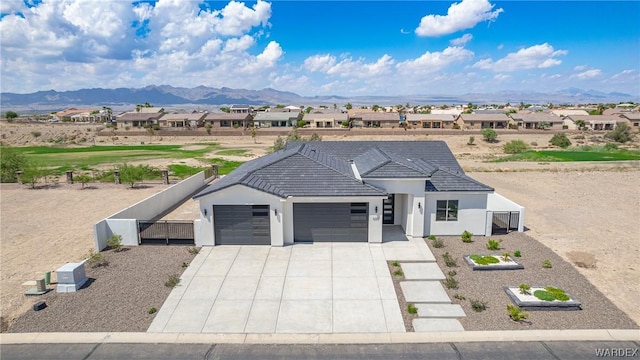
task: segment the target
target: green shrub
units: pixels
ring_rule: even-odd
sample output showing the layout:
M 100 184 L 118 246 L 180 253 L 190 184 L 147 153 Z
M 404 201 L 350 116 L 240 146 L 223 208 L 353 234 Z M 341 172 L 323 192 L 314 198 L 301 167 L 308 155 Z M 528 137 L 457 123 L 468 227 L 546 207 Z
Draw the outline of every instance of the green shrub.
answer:
M 297 122 L 297 126 L 301 128 L 305 126 L 307 123 L 308 122 L 304 120 L 300 120 Z
M 122 243 L 121 245 L 122 238 L 120 235 L 114 234 L 113 235 L 109 237 L 106 241 L 107 246 L 115 252 L 118 252 L 122 250 Z
M 469 243 L 473 242 L 472 237 L 474 235 L 470 232 L 466 230 L 461 234 L 461 238 L 463 242 L 468 243 Z
M 87 258 L 86 263 L 92 268 L 96 268 L 102 266 L 107 266 L 108 262 L 105 258 L 101 252 L 97 252 L 93 249 L 90 249 L 88 254 L 86 256 Z
M 470 136 L 468 141 L 467 144 L 468 145 L 474 145 L 475 138 L 474 136 Z
M 508 154 L 515 154 L 524 152 L 530 149 L 529 148 L 529 147 L 524 141 L 520 140 L 512 140 L 503 145 L 503 151 Z
M 570 146 L 571 142 L 567 137 L 565 133 L 556 133 L 549 141 L 550 145 L 557 146 L 562 148 L 566 148 Z
M 157 309 L 155 307 L 151 307 L 148 311 L 148 314 L 153 314 L 157 312 Z
M 530 145 L 536 147 L 534 146 L 538 146 L 538 143 L 534 141 L 530 143 Z
M 189 253 L 189 254 L 193 255 L 197 255 L 199 253 L 200 249 L 196 247 L 188 247 L 187 250 Z
M 531 293 L 530 291 L 531 289 L 530 285 L 524 283 L 519 285 L 519 290 L 520 294 L 525 295 L 530 295 Z
M 465 299 L 467 298 L 459 294 L 455 294 L 454 297 L 455 299 L 463 301 L 463 300 L 467 300 Z
M 486 302 L 476 299 L 470 301 L 472 309 L 476 312 L 481 312 L 485 310 L 486 310 Z
M 16 171 L 21 170 L 25 167 L 27 163 L 27 159 L 23 154 L 12 147 L 0 144 L 0 182 L 5 183 L 13 183 L 17 182 L 17 178 Z
M 417 313 L 417 309 L 414 304 L 409 303 L 408 305 L 407 303 L 407 310 L 409 314 L 415 314 Z
M 285 141 L 283 140 L 281 136 L 278 136 L 274 142 L 274 144 L 272 147 L 272 152 L 276 152 L 280 150 L 284 149 L 285 145 Z
M 446 252 L 442 255 L 445 262 L 445 265 L 448 267 L 457 267 L 457 262 L 452 258 L 448 252 Z
M 490 128 L 484 128 L 486 129 L 482 129 L 483 140 L 487 142 L 495 142 L 497 139 L 498 135 L 496 131 Z
M 519 322 L 527 318 L 528 318 L 529 314 L 525 312 L 521 309 L 518 307 L 511 304 L 508 304 L 506 308 L 510 318 L 515 321 Z
M 473 254 L 475 255 L 470 255 L 469 258 L 479 265 L 484 265 L 495 264 L 500 262 L 496 257 L 492 256 L 485 256 L 477 255 Z
M 349 122 L 347 121 L 343 121 L 341 124 L 341 126 L 347 128 L 345 127 L 349 127 Z
M 543 301 L 554 301 L 555 299 L 555 295 L 547 291 L 543 290 L 537 290 L 534 292 L 534 296 L 539 299 Z
M 436 240 L 436 236 L 434 235 L 429 235 L 427 238 L 430 240 Z
M 501 244 L 502 240 L 495 240 L 491 239 L 487 242 L 486 246 L 488 250 L 499 250 L 500 248 L 500 242 Z
M 630 128 L 626 123 L 620 123 L 616 125 L 613 131 L 609 132 L 604 136 L 607 138 L 613 140 L 619 143 L 623 143 L 631 141 L 633 136 Z
M 545 268 L 552 268 L 552 264 L 550 260 L 547 259 L 542 262 L 542 267 Z
M 618 150 L 618 145 L 613 143 L 608 143 L 604 145 L 604 149 L 608 151 Z
M 515 252 L 514 250 L 514 257 L 519 257 L 517 258 L 521 257 L 521 252 L 520 250 L 516 250 Z
M 503 253 L 501 259 L 506 262 L 510 260 L 510 254 L 508 252 L 504 252 L 506 253 Z
M 394 261 L 393 263 L 392 261 L 392 265 L 395 267 L 398 267 L 399 266 L 399 262 L 398 261 Z
M 315 132 L 310 136 L 309 141 L 322 141 L 322 137 L 316 133 Z
M 394 275 L 399 276 L 403 276 L 404 274 L 402 270 L 400 269 L 398 269 L 394 271 Z
M 31 135 L 36 138 L 41 136 L 41 132 L 37 131 L 33 131 L 32 130 Z
M 80 175 L 76 176 L 75 175 L 74 180 L 81 183 L 81 189 L 84 189 L 87 183 L 91 182 L 93 180 L 90 176 L 83 174 Z
M 452 270 L 448 271 L 448 276 L 451 276 L 452 277 L 457 275 L 457 272 L 455 270 Z
M 183 267 L 181 268 L 186 268 L 190 265 L 186 262 L 183 262 L 181 266 Z
M 172 288 L 176 286 L 180 283 L 180 279 L 179 275 L 175 274 L 172 274 L 171 276 L 170 274 L 165 284 L 166 287 Z
M 444 247 L 444 244 L 442 240 L 438 239 L 434 239 L 432 242 L 433 247 L 436 248 L 440 248 Z
M 447 276 L 444 281 L 443 281 L 446 288 L 449 289 L 457 289 L 458 287 L 458 282 L 454 277 L 448 276 Z
M 566 301 L 570 300 L 570 298 L 565 292 L 565 291 L 559 288 L 549 287 L 545 287 L 545 291 L 550 293 L 554 296 L 556 300 L 562 301 Z

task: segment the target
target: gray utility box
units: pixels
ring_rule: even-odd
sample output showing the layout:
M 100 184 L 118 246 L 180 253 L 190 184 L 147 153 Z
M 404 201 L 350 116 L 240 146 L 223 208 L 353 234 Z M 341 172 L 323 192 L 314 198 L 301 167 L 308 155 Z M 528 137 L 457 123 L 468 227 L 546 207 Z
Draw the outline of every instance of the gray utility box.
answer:
M 68 263 L 61 267 L 56 270 L 58 283 L 56 291 L 59 293 L 64 293 L 75 292 L 78 290 L 87 282 L 88 278 L 86 277 L 84 263 Z

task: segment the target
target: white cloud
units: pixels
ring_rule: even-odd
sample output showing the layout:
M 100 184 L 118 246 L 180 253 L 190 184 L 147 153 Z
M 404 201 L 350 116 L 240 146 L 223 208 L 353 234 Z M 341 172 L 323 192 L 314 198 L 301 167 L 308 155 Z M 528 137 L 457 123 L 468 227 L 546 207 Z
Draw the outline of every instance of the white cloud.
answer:
M 581 72 L 572 76 L 572 77 L 577 78 L 583 80 L 590 79 L 601 76 L 603 72 L 599 69 L 591 69 L 583 72 Z
M 323 55 L 315 55 L 307 58 L 304 62 L 303 68 L 312 72 L 320 72 L 332 76 L 362 78 L 368 78 L 386 74 L 390 72 L 395 61 L 391 56 L 385 54 L 374 62 L 368 63 L 362 58 L 354 59 L 350 56 L 346 55 L 339 61 L 333 56 L 328 53 Z
M 3 14 L 12 14 L 25 11 L 27 8 L 23 0 L 3 0 L 0 4 L 0 12 Z
M 510 53 L 505 57 L 495 61 L 489 58 L 480 60 L 473 65 L 474 68 L 504 72 L 521 70 L 526 69 L 537 69 L 547 68 L 559 65 L 563 62 L 556 57 L 568 54 L 567 50 L 556 50 L 547 43 L 536 45 L 521 49 L 514 53 Z
M 499 44 L 497 47 L 498 50 L 502 50 L 504 48 L 504 44 Z
M 447 15 L 427 15 L 422 18 L 420 24 L 414 32 L 419 36 L 440 36 L 471 28 L 481 22 L 488 21 L 495 21 L 503 10 L 501 7 L 493 11 L 494 6 L 487 0 L 462 0 L 461 2 L 452 4 L 448 10 Z
M 583 71 L 589 68 L 588 67 L 587 65 L 579 65 L 574 67 L 574 71 Z
M 426 52 L 418 58 L 404 61 L 397 64 L 396 67 L 399 73 L 407 75 L 413 75 L 430 74 L 438 71 L 452 64 L 470 60 L 474 55 L 473 51 L 460 47 L 448 47 L 441 52 Z
M 497 74 L 494 76 L 494 80 L 499 81 L 505 81 L 511 79 L 511 77 L 510 75 L 502 74 Z
M 610 77 L 611 80 L 636 80 L 640 79 L 640 73 L 638 70 L 626 69 Z
M 450 40 L 450 44 L 453 46 L 463 46 L 473 39 L 473 37 L 472 35 L 467 33 L 462 36 L 461 37 Z

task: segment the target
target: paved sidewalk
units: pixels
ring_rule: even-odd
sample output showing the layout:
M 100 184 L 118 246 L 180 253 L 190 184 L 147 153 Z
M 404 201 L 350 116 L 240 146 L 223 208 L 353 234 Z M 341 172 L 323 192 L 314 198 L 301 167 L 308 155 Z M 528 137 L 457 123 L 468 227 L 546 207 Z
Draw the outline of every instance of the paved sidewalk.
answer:
M 203 248 L 183 274 L 180 283 L 170 294 L 149 328 L 147 332 L 182 333 L 398 333 L 405 331 L 400 309 L 386 260 L 411 261 L 434 261 L 433 255 L 422 239 L 403 238 L 381 244 L 355 243 L 327 243 L 299 244 L 283 247 L 255 246 L 223 246 Z

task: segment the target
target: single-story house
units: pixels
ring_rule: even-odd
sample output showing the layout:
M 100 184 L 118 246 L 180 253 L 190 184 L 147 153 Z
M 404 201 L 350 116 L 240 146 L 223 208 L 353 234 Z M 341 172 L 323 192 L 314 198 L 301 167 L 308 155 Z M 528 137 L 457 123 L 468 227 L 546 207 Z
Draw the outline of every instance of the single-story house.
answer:
M 159 125 L 164 127 L 179 128 L 195 128 L 199 127 L 203 125 L 202 120 L 207 114 L 205 113 L 199 113 L 170 113 L 166 114 L 161 118 L 159 120 Z
M 460 107 L 458 108 L 454 108 L 440 109 L 432 108 L 430 111 L 431 114 L 446 115 L 453 115 L 456 117 L 460 115 L 463 111 L 464 110 Z
M 103 122 L 108 121 L 108 116 L 105 111 L 101 110 L 91 109 L 85 109 L 69 108 L 62 111 L 57 112 L 53 115 L 52 119 L 60 121 L 85 122 Z
M 620 117 L 623 118 L 627 119 L 629 122 L 629 126 L 635 129 L 639 129 L 640 127 L 640 112 L 624 112 L 620 114 Z
M 482 129 L 486 128 L 499 129 L 504 129 L 508 128 L 508 125 L 511 120 L 507 115 L 503 113 L 499 114 L 465 114 L 463 113 L 458 116 L 456 121 L 459 127 L 463 129 Z
M 323 142 L 288 142 L 284 149 L 247 162 L 194 196 L 199 203 L 200 216 L 196 245 L 250 244 L 280 246 L 301 242 L 362 242 L 379 243 L 383 241 L 383 226 L 400 226 L 408 236 L 421 237 L 432 235 L 460 235 L 466 230 L 476 235 L 491 235 L 495 225 L 521 231 L 524 227 L 524 208 L 496 193 L 494 189 L 467 176 L 444 141 L 327 141 Z
M 327 112 L 325 113 L 313 111 L 312 112 L 304 114 L 303 119 L 308 123 L 310 128 L 339 128 L 343 122 L 348 122 L 348 114 L 339 112 Z
M 554 109 L 550 112 L 559 117 L 578 116 L 589 116 L 589 114 L 586 110 L 578 109 Z
M 564 120 L 557 116 L 547 113 L 516 113 L 510 115 L 513 120 L 517 125 L 518 127 L 526 129 L 539 129 L 541 123 L 546 123 L 548 126 L 548 128 L 555 129 L 560 129 L 564 124 Z
M 253 120 L 254 126 L 259 127 L 290 127 L 296 125 L 298 121 L 302 119 L 302 112 L 258 112 L 255 116 Z
M 449 129 L 453 128 L 453 124 L 455 123 L 455 116 L 451 114 L 406 114 L 405 121 L 410 125 L 414 127 L 421 128 L 442 128 Z
M 376 128 L 386 128 L 399 127 L 400 123 L 400 114 L 396 112 L 358 112 L 349 115 L 349 120 L 353 127 Z
M 628 123 L 628 120 L 617 115 L 591 115 L 583 116 L 577 115 L 568 116 L 568 118 L 575 124 L 580 120 L 584 121 L 585 127 L 591 130 L 613 130 L 618 123 Z
M 119 127 L 123 128 L 128 126 L 133 127 L 140 127 L 151 126 L 159 123 L 159 119 L 165 114 L 161 112 L 152 113 L 138 112 L 126 112 L 122 114 L 117 116 L 116 121 Z
M 205 124 L 210 124 L 214 128 L 246 128 L 251 122 L 253 118 L 248 112 L 228 113 L 222 112 L 220 113 L 216 112 L 214 113 L 208 113 L 203 120 Z

